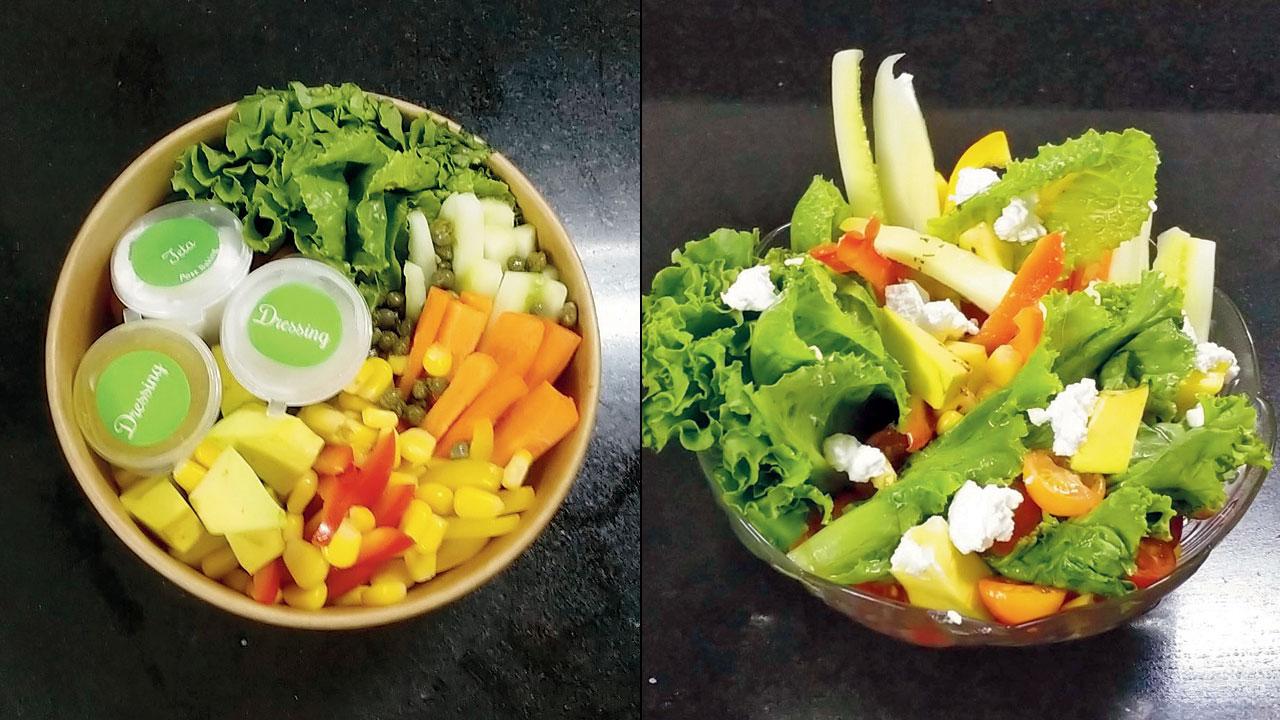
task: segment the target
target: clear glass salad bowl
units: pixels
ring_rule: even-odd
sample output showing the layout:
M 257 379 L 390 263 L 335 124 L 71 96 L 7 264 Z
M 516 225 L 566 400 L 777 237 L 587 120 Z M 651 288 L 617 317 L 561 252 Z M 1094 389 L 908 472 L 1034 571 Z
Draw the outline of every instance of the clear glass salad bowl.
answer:
M 771 544 L 733 509 L 726 505 L 712 483 L 713 494 L 729 520 L 733 532 L 752 553 L 779 572 L 794 579 L 828 605 L 869 628 L 912 644 L 935 647 L 970 646 L 1029 646 L 1072 640 L 1103 633 L 1147 612 L 1194 574 L 1250 507 L 1267 473 L 1262 469 L 1248 466 L 1227 488 L 1228 499 L 1220 512 L 1205 520 L 1188 520 L 1183 534 L 1181 554 L 1174 572 L 1145 589 L 1013 627 L 964 617 L 958 625 L 948 622 L 945 612 L 907 605 L 834 583 L 803 570 Z M 1215 288 L 1210 339 L 1236 352 L 1241 372 L 1225 392 L 1249 397 L 1258 411 L 1258 432 L 1264 443 L 1274 450 L 1275 420 L 1271 407 L 1262 396 L 1260 374 L 1253 341 L 1239 309 L 1223 291 Z M 761 248 L 784 244 L 789 238 L 786 224 L 764 236 Z

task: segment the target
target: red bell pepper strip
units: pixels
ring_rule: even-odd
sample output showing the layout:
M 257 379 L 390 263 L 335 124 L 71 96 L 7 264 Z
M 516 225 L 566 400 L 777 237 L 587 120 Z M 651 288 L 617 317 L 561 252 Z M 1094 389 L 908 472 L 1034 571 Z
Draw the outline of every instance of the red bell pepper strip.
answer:
M 1064 264 L 1063 233 L 1055 232 L 1042 237 L 1037 243 L 1019 270 L 1005 295 L 983 324 L 979 333 L 971 340 L 984 345 L 989 353 L 1000 345 L 1008 343 L 1018 330 L 1013 318 L 1025 307 L 1034 307 L 1045 294 L 1054 287 L 1063 273 Z
M 1022 308 L 1014 317 L 1014 323 L 1017 329 L 1016 333 L 1010 340 L 1008 344 L 1018 351 L 1025 363 L 1040 341 L 1043 331 L 1044 317 L 1037 304 Z
M 834 243 L 829 242 L 812 247 L 808 254 L 815 259 L 825 264 L 835 272 L 842 274 L 849 272 L 851 269 L 837 258 L 838 246 Z
M 277 558 L 260 569 L 252 577 L 250 593 L 253 599 L 259 603 L 271 605 L 275 603 L 285 575 L 285 567 L 282 558 Z
M 1067 288 L 1073 292 L 1084 290 L 1093 281 L 1104 281 L 1108 279 L 1113 255 L 1113 251 L 1106 251 L 1100 259 L 1094 262 L 1080 265 L 1071 273 Z
M 413 539 L 398 529 L 387 527 L 378 527 L 363 536 L 359 555 L 355 564 L 345 569 L 331 568 L 326 580 L 329 598 L 336 599 L 369 580 L 385 562 L 399 555 L 414 545 Z
M 909 409 L 905 417 L 898 424 L 899 431 L 908 438 L 907 453 L 920 451 L 934 436 L 934 421 L 931 410 L 920 396 L 911 396 L 909 400 Z
M 320 513 L 321 520 L 312 538 L 313 542 L 321 546 L 327 545 L 337 528 L 353 505 L 373 506 L 380 498 L 386 487 L 395 460 L 396 436 L 394 432 L 387 432 L 380 437 L 363 466 L 357 469 L 350 469 L 338 478 L 337 485 L 331 497 L 327 499 Z
M 415 494 L 415 486 L 408 484 L 389 485 L 384 491 L 378 502 L 371 508 L 378 526 L 398 527 L 404 513 Z
M 875 250 L 874 241 L 879 229 L 879 221 L 873 217 L 862 232 L 848 232 L 841 238 L 837 247 L 837 259 L 866 280 L 875 291 L 879 299 L 883 302 L 885 288 L 889 285 L 898 283 L 908 276 L 909 270 L 906 266 L 884 257 Z

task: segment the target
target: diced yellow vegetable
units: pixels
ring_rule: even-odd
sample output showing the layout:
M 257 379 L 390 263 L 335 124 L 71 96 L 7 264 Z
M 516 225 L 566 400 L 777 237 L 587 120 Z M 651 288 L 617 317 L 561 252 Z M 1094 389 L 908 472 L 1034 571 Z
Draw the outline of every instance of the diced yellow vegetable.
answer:
M 968 379 L 970 368 L 939 341 L 914 323 L 904 319 L 892 310 L 884 309 L 882 335 L 886 349 L 903 367 L 907 387 L 912 393 L 923 398 L 927 404 L 936 409 L 945 408 Z
M 188 551 L 199 542 L 202 538 L 208 534 L 196 515 L 192 512 L 189 514 L 185 514 L 177 521 L 171 524 L 158 533 L 161 539 L 171 548 L 179 552 Z
M 351 433 L 351 439 L 349 444 L 356 450 L 367 452 L 372 448 L 378 437 L 378 431 L 374 429 L 364 425 L 360 422 L 351 422 L 349 426 Z
M 425 466 L 432 458 L 436 445 L 437 440 L 422 428 L 411 428 L 399 435 L 400 450 L 404 460 L 415 466 Z
M 986 364 L 987 382 L 998 388 L 1002 388 L 1010 383 L 1020 370 L 1023 362 L 1020 353 L 1010 345 L 1000 345 L 992 352 Z
M 345 391 L 340 393 L 337 398 L 337 404 L 340 410 L 357 413 L 362 413 L 366 408 L 375 407 L 372 402 L 354 394 Z
M 1074 472 L 1089 473 L 1114 474 L 1123 472 L 1128 468 L 1148 396 L 1148 386 L 1142 386 L 1136 389 L 1100 392 L 1090 417 L 1085 439 L 1070 460 L 1070 467 Z
M 417 483 L 417 476 L 412 473 L 398 470 L 391 473 L 388 480 L 388 486 L 405 485 L 411 485 L 416 487 Z
M 452 512 L 454 495 L 453 490 L 442 484 L 430 482 L 420 484 L 415 494 L 418 499 L 426 503 L 436 514 L 447 515 Z
M 362 536 L 348 517 L 343 519 L 339 525 L 329 543 L 322 548 L 323 555 L 331 566 L 342 569 L 352 567 L 358 558 Z
M 136 472 L 120 468 L 113 468 L 113 478 L 118 489 L 122 492 L 128 489 L 138 482 L 148 477 Z
M 262 406 L 250 405 L 241 408 L 217 423 L 210 431 L 206 439 L 233 447 L 260 478 L 282 496 L 287 496 L 297 479 L 309 469 L 324 446 L 324 440 L 303 421 L 292 415 L 269 416 Z
M 503 471 L 501 486 L 509 491 L 524 485 L 532 460 L 531 454 L 526 450 L 520 450 L 513 454 Z
M 531 507 L 535 499 L 535 492 L 533 488 L 528 486 L 521 486 L 513 489 L 500 491 L 498 495 L 503 504 L 503 514 L 523 512 Z
M 381 430 L 392 429 L 398 426 L 399 420 L 398 416 L 393 411 L 372 407 L 368 407 L 363 410 L 361 415 L 363 423 L 368 426 L 377 430 Z
M 452 355 L 448 349 L 437 343 L 432 343 L 427 349 L 423 357 L 423 368 L 427 375 L 434 377 L 443 377 L 449 374 L 452 364 Z
M 381 582 L 374 582 L 363 594 L 362 599 L 365 606 L 375 607 L 395 604 L 402 601 L 406 597 L 407 589 L 405 583 L 394 580 L 385 580 Z
M 307 610 L 317 610 L 323 607 L 327 598 L 327 586 L 322 583 L 307 589 L 297 586 L 290 586 L 283 589 L 282 593 L 285 604 L 295 608 Z
M 208 554 L 200 563 L 201 573 L 213 579 L 221 579 L 238 566 L 236 557 L 231 547 L 228 544 Z
M 481 489 L 469 486 L 462 486 L 456 491 L 454 497 L 454 510 L 456 515 L 461 518 L 482 519 L 495 517 L 503 513 L 503 504 L 501 498 L 495 494 Z
M 270 562 L 281 556 L 286 546 L 281 528 L 271 529 L 229 534 L 226 538 L 240 566 L 250 573 L 255 573 Z
M 354 588 L 338 598 L 334 603 L 336 606 L 347 607 L 363 605 L 363 595 L 369 589 L 369 585 L 362 585 Z
M 210 533 L 226 535 L 282 527 L 286 513 L 269 494 L 252 469 L 235 449 L 227 447 L 210 468 L 204 479 L 190 495 L 191 504 Z
M 392 370 L 394 376 L 398 376 L 403 375 L 407 367 L 408 361 L 408 357 L 403 355 L 391 355 L 386 359 Z
M 294 513 L 287 513 L 284 527 L 281 529 L 286 542 L 296 539 L 301 539 L 304 531 L 305 523 L 302 515 Z
M 472 424 L 472 437 L 470 441 L 469 457 L 481 461 L 488 461 L 492 454 L 494 439 L 494 432 L 492 423 L 487 419 L 481 419 Z
M 180 552 L 170 548 L 170 554 L 183 563 L 197 568 L 204 559 L 213 553 L 225 548 L 229 554 L 230 549 L 223 537 L 210 534 L 206 532 L 185 552 Z M 234 556 L 231 560 L 234 564 Z
M 191 508 L 168 476 L 158 475 L 133 485 L 120 497 L 121 501 L 125 508 L 138 522 L 157 535 L 164 537 L 166 529 L 180 523 L 190 515 L 194 518 Z M 176 548 L 180 551 L 189 549 L 190 545 Z
M 300 539 L 291 539 L 286 544 L 283 554 L 284 563 L 294 581 L 299 587 L 309 589 L 319 585 L 323 585 L 329 571 L 330 566 L 320 549 L 308 542 Z
M 1083 593 L 1063 604 L 1061 608 L 1064 611 L 1088 606 L 1094 603 L 1096 597 L 1091 593 Z
M 353 433 L 350 420 L 343 412 L 325 403 L 318 403 L 300 408 L 297 417 L 301 420 L 315 433 L 327 443 L 335 445 L 351 445 L 353 438 Z
M 519 523 L 519 515 L 502 515 L 504 516 L 480 519 L 476 518 L 448 518 L 444 536 L 446 540 L 481 538 L 489 538 L 504 535 L 515 529 Z
M 221 346 L 216 344 L 211 350 L 218 368 L 222 389 L 220 403 L 221 415 L 226 417 L 247 403 L 259 403 L 263 402 L 243 387 L 227 366 Z
M 934 516 L 925 522 L 908 529 L 904 534 L 902 542 L 913 542 L 932 555 L 933 561 L 923 572 L 917 574 L 896 570 L 892 572 L 893 576 L 904 588 L 912 605 L 938 610 L 955 610 L 965 616 L 987 620 L 990 616 L 980 598 L 977 585 L 979 580 L 993 573 L 979 554 L 961 554 L 950 541 L 948 522 L 941 516 Z
M 362 534 L 368 533 L 376 527 L 376 519 L 371 510 L 367 507 L 360 505 L 355 505 L 350 508 L 348 512 L 348 516 L 354 528 Z
M 945 344 L 948 349 L 970 367 L 969 377 L 966 386 L 975 391 L 986 382 L 986 365 L 988 357 L 985 347 L 979 344 L 960 341 L 952 341 Z
M 173 477 L 175 481 L 185 492 L 189 493 L 193 491 L 206 474 L 206 468 L 200 465 L 192 460 L 188 459 L 183 461 L 176 466 L 173 472 Z
M 211 468 L 218 457 L 227 446 L 227 442 L 210 438 L 206 438 L 199 444 L 193 452 L 193 459 L 201 465 L 207 468 Z
M 485 461 L 469 459 L 462 460 L 440 461 L 429 466 L 423 476 L 422 481 L 443 484 L 456 492 L 458 488 L 465 486 L 476 487 L 495 492 L 500 486 L 503 472 L 502 468 Z
M 413 539 L 417 547 L 424 551 L 433 552 L 438 549 L 447 529 L 447 520 L 435 514 L 425 502 L 416 498 L 411 501 L 406 509 L 401 522 L 401 530 L 407 535 Z
M 435 551 L 428 552 L 422 550 L 415 546 L 408 549 L 403 557 L 407 571 L 414 582 L 420 583 L 428 581 L 435 576 L 437 556 Z
M 1194 368 L 1179 386 L 1176 397 L 1176 403 L 1179 410 L 1183 412 L 1200 402 L 1200 397 L 1204 395 L 1217 395 L 1223 388 L 1225 384 L 1225 372 L 1214 370 L 1207 373 Z
M 364 361 L 356 376 L 345 389 L 346 393 L 359 397 L 369 402 L 376 402 L 391 387 L 393 380 L 393 368 L 389 362 L 379 357 L 370 357 Z
M 383 567 L 376 572 L 371 579 L 371 584 L 376 586 L 378 584 L 385 581 L 393 581 L 398 582 L 407 586 L 412 585 L 414 581 L 403 558 L 392 558 L 385 563 Z
M 961 413 L 955 410 L 947 410 L 939 414 L 936 423 L 936 431 L 938 435 L 943 435 L 956 426 L 965 417 Z
M 437 563 L 437 573 L 441 573 L 463 564 L 479 553 L 488 542 L 488 538 L 483 537 L 447 540 L 441 543 L 436 555 Z
M 234 567 L 228 574 L 221 578 L 221 582 L 237 592 L 247 594 L 251 584 L 251 575 L 240 567 Z
M 301 514 L 314 498 L 318 488 L 318 476 L 314 470 L 309 470 L 295 481 L 294 486 L 287 497 L 286 508 L 289 513 Z

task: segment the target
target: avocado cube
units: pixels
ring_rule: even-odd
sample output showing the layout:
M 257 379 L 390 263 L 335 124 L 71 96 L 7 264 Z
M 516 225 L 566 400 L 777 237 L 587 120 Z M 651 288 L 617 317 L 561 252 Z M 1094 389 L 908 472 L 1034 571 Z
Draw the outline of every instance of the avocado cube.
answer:
M 270 562 L 283 554 L 285 543 L 282 529 L 270 529 L 228 534 L 226 538 L 237 560 L 243 569 L 251 574 L 255 573 Z
M 285 521 L 285 512 L 267 490 L 249 465 L 234 448 L 228 447 L 222 451 L 201 482 L 190 495 L 191 504 L 210 533 L 220 535 L 281 528 Z
M 181 551 L 171 548 L 170 553 L 178 560 L 190 566 L 197 566 L 205 557 L 228 544 L 224 537 L 210 534 L 202 528 L 203 534 L 188 549 Z
M 904 369 L 906 386 L 911 393 L 919 396 L 934 409 L 945 408 L 957 397 L 969 375 L 971 368 L 938 340 L 918 326 L 886 308 L 883 312 L 884 318 L 882 337 L 887 351 Z
M 966 616 L 987 620 L 991 617 L 981 600 L 977 581 L 994 574 L 978 554 L 961 554 L 950 541 L 948 521 L 941 516 L 934 516 L 925 522 L 909 529 L 904 533 L 902 542 L 912 542 L 932 555 L 933 561 L 922 573 L 912 573 L 897 569 L 892 571 L 893 576 L 905 589 L 911 604 L 935 610 L 955 610 Z
M 157 475 L 135 483 L 121 495 L 121 502 L 134 518 L 156 535 L 161 535 L 164 529 L 182 520 L 185 515 L 191 513 L 191 508 L 178 490 L 166 475 Z
M 214 425 L 205 439 L 235 448 L 256 474 L 280 496 L 287 496 L 296 481 L 310 469 L 324 445 L 324 440 L 297 417 L 292 415 L 269 416 L 262 405 L 251 404 L 236 410 Z
M 1074 472 L 1112 474 L 1126 471 L 1130 462 L 1136 437 L 1148 397 L 1148 388 L 1143 386 L 1135 389 L 1104 391 L 1099 393 L 1098 399 L 1090 416 L 1085 439 L 1069 462 Z

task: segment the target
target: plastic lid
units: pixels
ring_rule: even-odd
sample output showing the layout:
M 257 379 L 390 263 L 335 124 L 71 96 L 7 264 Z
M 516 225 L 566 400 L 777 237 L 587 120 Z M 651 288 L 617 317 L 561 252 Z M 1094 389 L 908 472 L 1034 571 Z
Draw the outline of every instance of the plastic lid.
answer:
M 251 273 L 229 298 L 222 318 L 221 345 L 229 371 L 251 394 L 267 401 L 272 412 L 282 412 L 285 406 L 299 406 L 323 401 L 337 394 L 353 380 L 368 355 L 372 333 L 371 312 L 354 284 L 344 275 L 320 261 L 296 257 L 272 261 Z
M 141 320 L 114 327 L 93 343 L 80 362 L 73 384 L 73 400 L 77 421 L 89 445 L 112 465 L 144 473 L 165 472 L 190 455 L 217 418 L 221 396 L 221 382 L 215 359 L 206 344 L 189 329 L 169 321 Z
M 143 317 L 172 320 L 190 326 L 207 339 L 213 340 L 218 328 L 222 303 L 248 273 L 253 253 L 244 242 L 241 222 L 232 211 L 216 203 L 204 201 L 182 201 L 164 205 L 145 214 L 127 229 L 115 247 L 111 262 L 111 274 L 114 291 L 126 308 Z

